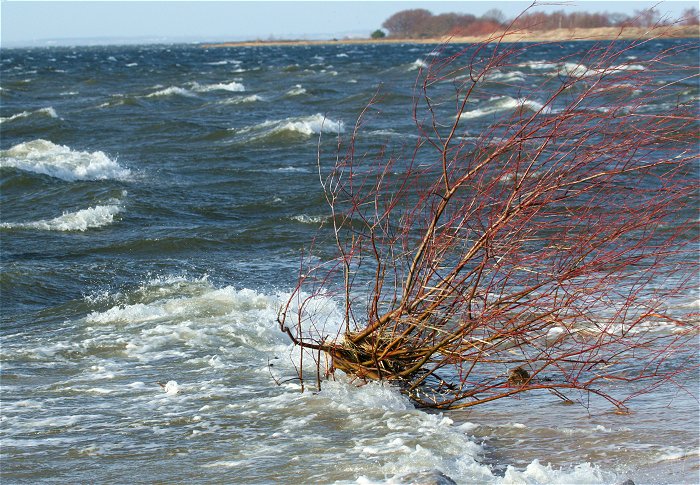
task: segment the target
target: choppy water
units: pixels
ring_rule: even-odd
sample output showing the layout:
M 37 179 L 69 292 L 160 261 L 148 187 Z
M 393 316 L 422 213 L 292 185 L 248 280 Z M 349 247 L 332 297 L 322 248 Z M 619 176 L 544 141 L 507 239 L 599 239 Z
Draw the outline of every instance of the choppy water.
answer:
M 2 483 L 152 483 L 448 483 L 448 477 L 458 483 L 617 483 L 630 476 L 637 483 L 694 483 L 698 476 L 698 402 L 677 388 L 656 390 L 633 403 L 633 415 L 615 415 L 606 404 L 591 402 L 588 410 L 542 396 L 505 400 L 467 412 L 429 413 L 416 409 L 393 388 L 373 383 L 360 388 L 342 381 L 325 383 L 321 393 L 298 393 L 290 344 L 275 324 L 277 309 L 294 286 L 301 250 L 327 215 L 315 168 L 319 134 L 327 163 L 332 163 L 336 133 L 350 133 L 361 109 L 382 83 L 381 117 L 371 117 L 366 127 L 368 147 L 410 145 L 412 88 L 417 68 L 429 58 L 431 46 L 418 45 L 208 48 L 193 46 L 156 46 L 2 50 L 0 183 L 2 256 Z M 541 75 L 564 75 L 573 67 L 552 62 L 585 44 L 563 44 L 532 49 L 517 68 L 501 72 L 502 92 L 467 109 L 464 122 L 475 130 L 504 110 L 536 108 L 536 96 L 520 102 L 521 94 Z M 698 103 L 699 85 L 693 80 L 679 83 L 679 100 Z M 659 41 L 630 54 L 630 60 L 679 41 Z M 679 61 L 698 65 L 697 49 Z M 332 322 L 338 308 L 323 301 Z M 691 376 L 685 386 L 695 392 L 699 382 Z M 698 305 L 698 295 L 688 295 L 688 305 Z

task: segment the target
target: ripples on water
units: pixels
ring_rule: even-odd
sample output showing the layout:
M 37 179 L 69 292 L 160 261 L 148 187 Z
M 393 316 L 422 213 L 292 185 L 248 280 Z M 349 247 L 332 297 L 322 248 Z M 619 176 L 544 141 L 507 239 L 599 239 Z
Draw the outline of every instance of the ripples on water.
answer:
M 360 111 L 382 82 L 381 116 L 369 116 L 365 130 L 367 147 L 411 145 L 410 107 L 415 73 L 430 53 L 430 46 L 388 45 L 201 49 L 195 46 L 116 47 L 4 50 L 2 57 L 0 188 L 2 204 L 2 462 L 4 482 L 71 482 L 406 483 L 454 480 L 459 483 L 613 483 L 629 476 L 642 483 L 692 482 L 698 475 L 698 403 L 683 393 L 659 390 L 637 401 L 635 415 L 617 416 L 605 405 L 567 407 L 545 395 L 501 402 L 470 411 L 435 414 L 417 410 L 393 388 L 373 383 L 360 388 L 342 381 L 325 383 L 322 393 L 299 393 L 292 377 L 296 358 L 274 322 L 278 306 L 294 285 L 300 251 L 327 215 L 315 170 L 318 135 L 325 161 L 332 163 L 338 133 L 349 133 Z M 517 68 L 497 73 L 500 92 L 467 108 L 464 118 L 474 130 L 508 109 L 537 109 L 537 97 L 519 94 L 537 84 L 537 76 L 562 75 L 576 67 L 551 62 L 583 44 L 534 48 Z M 698 82 L 685 81 L 678 92 L 685 102 L 698 102 Z M 341 320 L 334 301 L 318 301 L 331 327 Z M 698 62 L 695 51 L 683 62 Z

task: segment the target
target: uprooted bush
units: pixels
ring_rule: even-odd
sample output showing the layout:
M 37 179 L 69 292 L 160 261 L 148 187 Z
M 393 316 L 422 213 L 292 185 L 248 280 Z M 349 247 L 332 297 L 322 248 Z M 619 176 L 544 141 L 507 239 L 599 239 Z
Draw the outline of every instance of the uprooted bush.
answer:
M 503 73 L 517 68 L 535 44 L 508 44 L 504 35 L 448 55 L 443 47 L 418 74 L 412 107 L 417 140 L 403 151 L 383 149 L 373 153 L 362 144 L 364 119 L 380 105 L 380 94 L 369 102 L 348 137 L 341 139 L 334 165 L 328 170 L 319 154 L 319 174 L 331 215 L 319 234 L 334 238 L 336 256 L 315 258 L 313 243 L 301 265 L 298 285 L 279 313 L 279 324 L 301 351 L 316 361 L 316 381 L 339 370 L 360 380 L 391 380 L 420 406 L 448 409 L 463 408 L 534 390 L 548 390 L 566 401 L 572 389 L 600 395 L 623 411 L 629 398 L 656 386 L 681 382 L 679 373 L 697 369 L 697 313 L 673 303 L 697 290 L 697 210 L 698 108 L 687 87 L 697 95 L 697 67 L 678 64 L 677 57 L 698 46 L 674 44 L 644 59 L 629 54 L 650 40 L 599 42 L 574 55 L 552 61 L 559 74 L 542 77 L 518 98 L 493 98 L 503 87 Z M 343 323 L 339 334 L 326 335 L 315 301 L 330 297 L 341 303 Z M 473 102 L 499 104 L 495 120 L 479 132 L 472 132 Z

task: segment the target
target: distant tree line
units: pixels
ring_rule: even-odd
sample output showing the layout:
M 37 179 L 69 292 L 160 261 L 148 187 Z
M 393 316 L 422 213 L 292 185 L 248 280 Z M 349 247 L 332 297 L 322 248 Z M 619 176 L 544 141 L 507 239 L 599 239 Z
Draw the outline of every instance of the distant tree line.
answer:
M 443 36 L 467 36 L 488 34 L 505 28 L 512 22 L 498 9 L 491 9 L 479 17 L 469 14 L 448 13 L 436 15 L 425 9 L 411 9 L 398 12 L 387 19 L 381 26 L 389 32 L 389 37 L 406 38 L 427 38 Z M 617 13 L 599 13 L 555 11 L 551 13 L 539 12 L 527 13 L 517 18 L 513 23 L 513 28 L 518 29 L 537 30 L 572 29 L 608 27 L 650 27 L 661 24 L 670 24 L 672 20 L 661 18 L 659 11 L 652 9 L 637 11 L 632 15 Z M 698 8 L 691 8 L 684 12 L 679 23 L 683 25 L 699 25 Z

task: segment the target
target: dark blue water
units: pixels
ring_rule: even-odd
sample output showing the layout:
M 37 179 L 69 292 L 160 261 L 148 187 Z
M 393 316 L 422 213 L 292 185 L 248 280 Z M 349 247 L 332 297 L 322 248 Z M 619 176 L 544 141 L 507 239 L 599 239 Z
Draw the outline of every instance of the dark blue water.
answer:
M 460 483 L 610 482 L 646 465 L 642 477 L 651 482 L 672 482 L 674 462 L 685 480 L 697 473 L 697 401 L 685 395 L 675 398 L 681 411 L 672 415 L 650 398 L 648 414 L 636 420 L 606 414 L 594 416 L 536 404 L 528 420 L 508 405 L 483 414 L 430 415 L 415 410 L 394 390 L 376 384 L 360 388 L 335 382 L 319 396 L 297 393 L 293 383 L 277 387 L 273 379 L 293 373 L 289 343 L 275 326 L 277 308 L 296 283 L 300 254 L 328 213 L 317 175 L 317 151 L 323 164 L 333 164 L 338 135 L 349 136 L 360 112 L 377 91 L 382 103 L 367 116 L 361 146 L 370 151 L 386 144 L 398 152 L 416 142 L 411 111 L 417 69 L 431 60 L 432 45 L 351 45 L 215 48 L 160 46 L 17 49 L 1 51 L 0 228 L 1 250 L 3 482 L 131 482 L 330 483 L 428 480 L 440 472 Z M 466 136 L 492 123 L 496 115 L 521 106 L 524 95 L 536 109 L 538 97 L 532 90 L 544 76 L 564 76 L 575 68 L 575 53 L 591 44 L 573 43 L 533 47 L 506 69 L 464 116 Z M 684 41 L 654 41 L 627 53 L 629 64 Z M 698 81 L 691 79 L 676 84 L 680 102 L 698 103 Z M 679 64 L 698 65 L 697 47 L 677 57 Z M 279 359 L 280 375 L 274 376 L 267 363 Z M 338 311 L 333 302 L 325 302 L 331 318 Z M 560 422 L 547 421 L 552 412 L 562 413 Z M 658 391 L 657 400 L 666 404 L 672 398 Z M 177 387 L 161 388 L 167 381 L 177 381 Z

